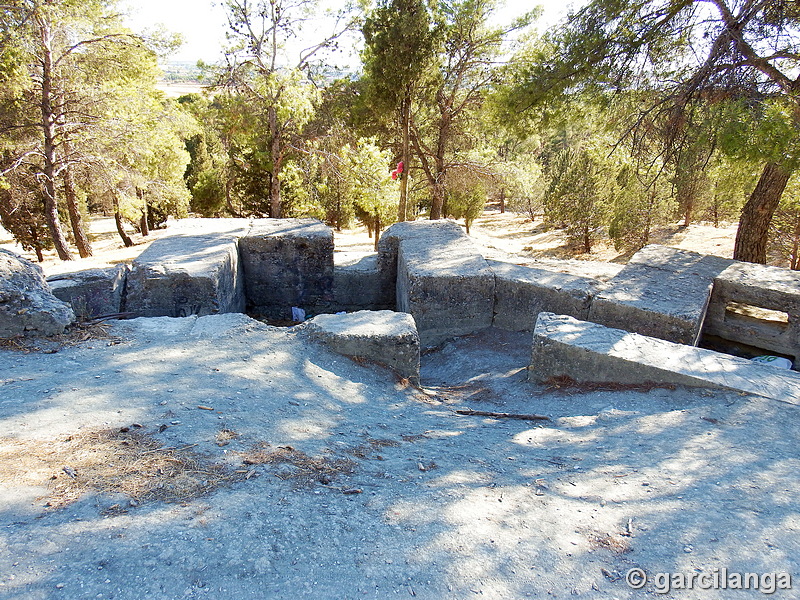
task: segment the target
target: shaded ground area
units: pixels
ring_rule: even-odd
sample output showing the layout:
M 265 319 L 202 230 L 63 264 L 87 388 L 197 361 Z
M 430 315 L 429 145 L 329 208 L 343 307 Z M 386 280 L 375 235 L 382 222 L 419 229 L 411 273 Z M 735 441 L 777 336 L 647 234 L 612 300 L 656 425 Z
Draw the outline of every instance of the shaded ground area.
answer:
M 143 319 L 115 324 L 110 330 L 52 354 L 0 349 L 0 598 L 527 598 L 757 598 L 759 591 L 676 590 L 657 596 L 652 583 L 639 592 L 627 587 L 623 574 L 637 566 L 648 572 L 787 572 L 800 577 L 798 408 L 786 404 L 735 394 L 679 389 L 588 391 L 572 388 L 548 389 L 525 382 L 530 336 L 494 331 L 456 340 L 423 357 L 422 390 L 406 387 L 388 371 L 341 357 L 303 341 L 292 329 L 272 328 L 237 314 L 195 319 Z M 548 415 L 553 421 L 537 422 L 458 415 L 459 409 Z M 776 598 L 797 598 L 792 590 L 775 593 Z

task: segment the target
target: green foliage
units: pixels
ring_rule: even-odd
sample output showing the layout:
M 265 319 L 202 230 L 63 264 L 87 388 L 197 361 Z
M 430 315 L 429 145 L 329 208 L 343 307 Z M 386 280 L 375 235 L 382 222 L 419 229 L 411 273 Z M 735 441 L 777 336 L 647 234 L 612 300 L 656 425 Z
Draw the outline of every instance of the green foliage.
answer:
M 583 146 L 567 147 L 556 154 L 548 171 L 549 177 L 549 185 L 544 196 L 545 217 L 549 223 L 564 228 L 567 236 L 571 241 L 581 244 L 583 252 L 588 253 L 599 236 L 608 211 L 608 201 L 613 192 L 610 186 L 614 179 L 613 166 L 603 160 L 600 149 Z
M 368 83 L 367 89 L 371 104 L 379 112 L 390 112 L 397 109 L 402 101 L 426 80 L 431 77 L 434 58 L 441 41 L 442 25 L 436 23 L 436 6 L 425 0 L 379 0 L 378 4 L 366 17 L 362 30 L 365 42 L 362 58 L 364 66 L 364 77 Z
M 477 173 L 467 168 L 452 169 L 449 175 L 447 185 L 447 202 L 448 212 L 456 219 L 464 219 L 467 233 L 469 233 L 473 221 L 483 213 L 488 197 L 487 187 L 484 178 Z
M 771 223 L 769 251 L 773 254 L 778 256 L 781 262 L 793 270 L 800 270 L 800 179 L 795 175 L 789 183 Z
M 41 251 L 52 248 L 52 242 L 49 237 L 47 226 L 41 207 L 41 203 L 37 193 L 38 185 L 33 176 L 23 171 L 9 173 L 9 176 L 0 178 L 0 223 L 26 251 L 35 251 L 41 260 Z
M 349 188 L 347 192 L 355 207 L 360 210 L 362 220 L 374 231 L 378 232 L 395 221 L 397 208 L 397 198 L 396 185 L 389 176 L 391 161 L 391 153 L 380 149 L 374 139 L 360 139 L 355 146 L 344 146 L 341 155 L 341 168 Z
M 650 243 L 650 236 L 654 228 L 670 221 L 674 215 L 676 206 L 666 182 L 660 179 L 648 180 L 646 169 L 643 174 L 641 166 L 634 163 L 622 169 L 618 176 L 619 192 L 614 202 L 607 232 L 618 250 L 635 251 Z
M 800 110 L 795 99 L 783 97 L 756 100 L 742 99 L 724 102 L 718 122 L 720 146 L 726 154 L 736 159 L 750 161 L 768 161 L 782 163 L 791 171 L 797 169 L 800 164 L 800 139 L 797 135 L 797 115 Z
M 155 83 L 158 72 L 155 52 L 139 37 L 123 27 L 113 0 L 32 0 L 27 2 L 15 1 L 0 8 L 0 39 L 9 44 L 0 46 L 0 77 L 5 84 L 0 95 L 0 146 L 9 153 L 8 168 L 20 173 L 37 174 L 38 188 L 29 186 L 24 193 L 40 194 L 39 204 L 29 204 L 32 221 L 35 213 L 42 214 L 42 197 L 55 204 L 55 213 L 65 214 L 63 200 L 72 201 L 77 213 L 85 212 L 85 205 L 105 208 L 109 197 L 122 196 L 130 219 L 138 222 L 144 213 L 156 218 L 157 213 L 185 214 L 187 192 L 181 180 L 186 160 L 179 131 L 188 129 L 176 111 L 156 94 Z M 11 191 L 13 197 L 23 197 L 22 174 Z M 59 224 L 50 218 L 49 234 L 59 234 Z M 61 237 L 57 235 L 59 256 L 65 257 Z M 72 193 L 66 194 L 68 181 L 73 181 Z M 79 220 L 72 227 L 80 229 Z

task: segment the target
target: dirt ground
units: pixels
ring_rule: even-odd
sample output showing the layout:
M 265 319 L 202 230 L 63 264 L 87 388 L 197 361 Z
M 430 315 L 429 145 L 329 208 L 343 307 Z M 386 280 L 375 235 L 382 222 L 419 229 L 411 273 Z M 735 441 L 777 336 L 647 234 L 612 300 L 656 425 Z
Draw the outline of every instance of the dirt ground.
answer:
M 631 255 L 616 251 L 612 246 L 599 243 L 590 255 L 579 254 L 567 242 L 560 230 L 547 230 L 540 221 L 533 222 L 524 215 L 511 212 L 500 213 L 496 208 L 489 208 L 472 226 L 470 236 L 486 257 L 513 261 L 520 264 L 536 264 L 553 260 L 594 261 L 624 264 Z M 42 266 L 48 276 L 73 270 L 107 266 L 122 262 L 130 262 L 154 240 L 169 233 L 169 229 L 155 230 L 146 238 L 130 230 L 129 233 L 136 244 L 130 248 L 125 248 L 116 232 L 113 218 L 102 217 L 91 220 L 90 237 L 95 253 L 94 257 L 68 262 L 59 261 L 54 252 L 46 252 Z M 737 224 L 727 224 L 721 228 L 700 224 L 694 224 L 685 229 L 677 225 L 655 231 L 652 242 L 703 253 L 732 257 Z M 365 228 L 360 227 L 335 233 L 336 251 L 373 251 L 373 242 L 368 236 Z M 34 253 L 23 251 L 6 231 L 0 228 L 0 246 L 21 254 L 32 260 L 36 260 Z
M 37 350 L 10 344 L 0 347 L 0 599 L 356 598 L 497 599 L 538 598 L 728 600 L 764 597 L 772 572 L 791 575 L 795 589 L 777 589 L 772 598 L 800 599 L 800 479 L 800 421 L 797 406 L 747 395 L 689 389 L 601 389 L 534 385 L 526 380 L 531 335 L 491 330 L 449 342 L 422 357 L 421 388 L 412 388 L 385 369 L 342 357 L 306 340 L 296 328 L 274 328 L 237 314 L 185 319 L 136 319 L 76 331 L 60 341 L 42 341 Z M 494 251 L 502 254 L 532 243 L 520 218 L 521 235 L 494 236 Z M 524 420 L 461 415 L 458 409 L 543 416 L 548 420 Z M 736 589 L 732 574 L 759 573 L 761 589 Z M 476 238 L 495 227 L 506 216 L 487 214 L 473 231 Z M 729 589 L 684 589 L 690 581 L 719 582 L 723 573 Z M 340 249 L 360 248 L 370 242 L 364 234 L 344 237 Z M 637 568 L 649 578 L 640 590 L 625 581 Z

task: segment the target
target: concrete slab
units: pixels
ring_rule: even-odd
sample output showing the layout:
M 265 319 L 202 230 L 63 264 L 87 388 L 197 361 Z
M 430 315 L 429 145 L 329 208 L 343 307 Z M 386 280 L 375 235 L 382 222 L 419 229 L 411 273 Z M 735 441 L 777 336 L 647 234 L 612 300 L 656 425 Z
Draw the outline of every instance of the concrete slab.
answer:
M 54 295 L 70 305 L 78 318 L 94 318 L 121 312 L 124 291 L 129 267 L 125 265 L 118 265 L 113 267 L 94 269 L 88 269 L 55 275 L 48 278 L 48 282 Z
M 415 321 L 423 347 L 433 347 L 450 338 L 477 332 L 492 325 L 495 281 L 493 272 L 459 225 L 450 220 L 407 222 L 395 224 L 384 233 L 386 239 L 384 245 L 379 247 L 379 266 L 391 273 L 391 252 L 397 247 L 396 286 L 396 307 L 398 311 L 411 313 Z
M 237 235 L 246 233 L 244 228 L 235 233 L 192 235 L 179 234 L 158 239 L 134 261 L 127 279 L 127 290 L 123 309 L 137 316 L 148 317 L 164 316 L 179 317 L 234 312 L 243 312 L 245 306 L 243 279 L 237 246 Z
M 340 311 L 377 310 L 393 309 L 395 304 L 394 295 L 389 296 L 385 293 L 381 280 L 376 253 L 354 252 L 334 252 L 334 281 L 333 285 L 334 301 L 334 312 Z
M 550 312 L 569 315 L 584 320 L 588 319 L 589 310 L 593 296 L 600 289 L 600 285 L 596 280 L 586 277 L 579 277 L 558 272 L 497 261 L 489 260 L 488 263 L 495 275 L 495 300 L 493 326 L 512 331 L 533 331 L 539 312 Z
M 218 234 L 228 234 L 238 238 L 246 234 L 254 220 L 247 218 L 191 218 L 189 219 L 179 219 L 168 222 L 168 230 L 170 235 L 175 234 L 195 235 Z
M 683 344 L 697 345 L 708 306 L 715 277 L 731 264 L 732 260 L 654 245 L 649 245 L 634 255 L 626 266 L 595 298 L 590 309 L 588 319 L 593 322 Z
M 400 376 L 408 379 L 415 383 L 419 383 L 420 355 L 420 341 L 413 318 L 407 313 L 384 311 L 360 311 L 341 315 L 331 314 L 319 315 L 299 326 L 309 337 L 324 344 L 334 351 L 347 356 L 364 358 L 389 367 L 397 372 Z
M 540 313 L 534 333 L 529 379 L 542 382 L 553 376 L 566 375 L 580 382 L 610 382 L 635 384 L 650 382 L 735 390 L 800 405 L 800 374 L 775 367 L 703 349 L 687 346 L 575 319 L 569 316 Z
M 736 262 L 724 270 L 715 280 L 710 304 L 703 333 L 738 343 L 793 357 L 796 365 L 800 364 L 800 273 L 785 269 L 749 263 Z
M 253 221 L 250 232 L 238 242 L 246 282 L 245 286 L 248 311 L 273 319 L 291 319 L 291 307 L 300 307 L 310 314 L 329 310 L 334 300 L 333 288 L 334 272 L 333 252 L 334 242 L 332 229 L 314 219 L 259 219 Z

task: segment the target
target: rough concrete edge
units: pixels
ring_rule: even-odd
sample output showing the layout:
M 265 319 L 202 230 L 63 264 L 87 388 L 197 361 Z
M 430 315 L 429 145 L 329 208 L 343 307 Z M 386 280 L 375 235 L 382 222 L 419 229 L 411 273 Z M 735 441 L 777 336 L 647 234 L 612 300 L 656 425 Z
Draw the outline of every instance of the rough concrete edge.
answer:
M 608 284 L 592 277 L 575 275 L 552 270 L 542 267 L 534 267 L 485 258 L 488 266 L 494 277 L 494 299 L 493 304 L 491 326 L 495 327 L 504 328 L 496 324 L 498 313 L 497 307 L 499 303 L 498 286 L 498 280 L 500 277 L 497 272 L 495 265 L 503 266 L 508 265 L 525 269 L 539 270 L 576 279 L 584 279 L 592 288 L 587 291 L 584 310 L 582 312 L 583 320 L 589 320 L 590 311 L 595 299 Z M 521 330 L 533 333 L 538 315 L 533 318 L 533 327 Z
M 414 386 L 420 386 L 420 374 L 422 347 L 419 334 L 415 325 L 414 330 L 416 337 L 418 354 L 414 373 L 402 373 L 395 367 L 372 356 L 351 353 L 343 351 L 333 342 L 338 336 L 325 331 L 311 319 L 294 327 L 295 332 L 310 342 L 318 344 L 339 355 L 354 359 L 362 360 L 388 370 L 400 379 L 408 380 Z
M 661 346 L 674 346 L 684 352 L 691 351 L 702 357 L 712 357 L 719 362 L 750 367 L 760 366 L 743 359 L 707 350 L 679 344 L 618 329 L 609 328 L 599 324 L 580 321 L 568 316 L 544 312 L 539 315 L 534 333 L 530 364 L 528 368 L 528 381 L 540 382 L 554 375 L 567 375 L 578 381 L 614 381 L 618 383 L 644 383 L 653 382 L 719 389 L 725 389 L 757 395 L 795 405 L 800 405 L 800 396 L 789 394 L 779 394 L 765 386 L 760 386 L 755 382 L 747 380 L 752 385 L 744 386 L 715 381 L 709 377 L 687 374 L 581 346 L 568 344 L 548 337 L 545 330 L 548 321 L 559 319 L 606 329 L 610 335 L 619 335 L 621 339 L 627 336 L 656 342 Z M 765 373 L 769 379 L 777 379 L 778 387 L 800 389 L 800 375 L 792 371 L 783 372 L 776 367 L 764 366 L 771 370 Z M 587 377 L 586 373 L 591 371 L 591 365 L 599 361 L 603 371 L 616 364 L 628 365 L 624 376 L 613 379 L 601 376 L 597 378 Z M 541 366 L 547 368 L 548 363 L 555 365 L 544 374 L 538 372 Z

